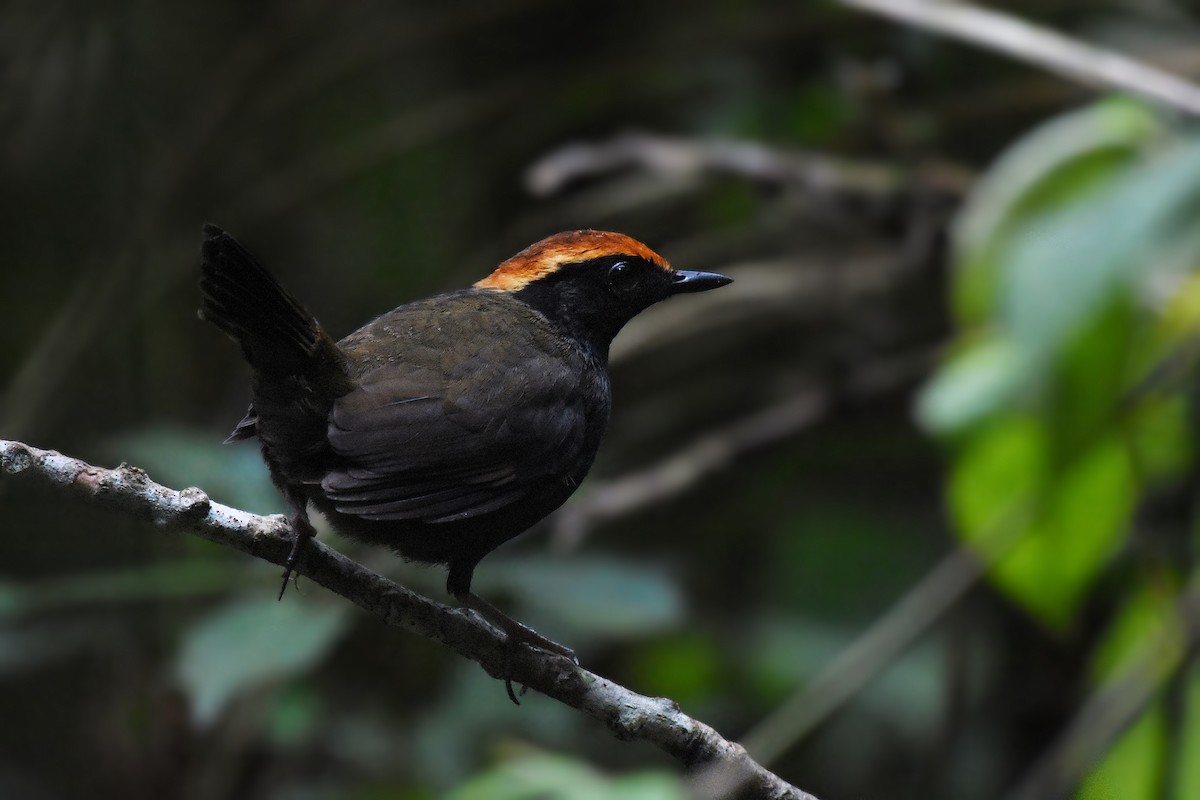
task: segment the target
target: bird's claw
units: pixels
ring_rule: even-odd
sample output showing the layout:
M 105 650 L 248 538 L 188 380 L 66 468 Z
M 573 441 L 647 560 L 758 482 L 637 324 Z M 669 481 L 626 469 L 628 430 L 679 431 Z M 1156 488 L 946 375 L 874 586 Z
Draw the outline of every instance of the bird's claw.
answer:
M 301 559 L 305 548 L 310 539 L 314 538 L 315 531 L 305 516 L 296 515 L 289 520 L 293 530 L 292 547 L 285 562 L 280 591 L 277 599 L 281 601 L 286 591 L 290 580 L 296 575 L 296 584 L 298 587 L 298 576 L 296 572 L 296 567 Z
M 514 692 L 511 674 L 512 672 L 511 666 L 514 652 L 519 645 L 530 643 L 514 639 L 513 635 L 507 635 L 504 648 L 504 660 L 502 668 L 506 692 L 510 700 L 516 705 L 520 705 L 519 697 L 524 697 L 528 691 L 528 685 L 521 683 L 519 692 Z M 547 651 L 570 658 L 576 666 L 580 665 L 578 659 L 570 649 L 557 645 L 561 650 Z

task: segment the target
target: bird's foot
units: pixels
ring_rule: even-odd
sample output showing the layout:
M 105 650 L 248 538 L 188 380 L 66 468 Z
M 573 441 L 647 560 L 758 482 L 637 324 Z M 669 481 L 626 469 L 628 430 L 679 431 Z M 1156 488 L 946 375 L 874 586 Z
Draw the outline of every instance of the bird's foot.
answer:
M 504 632 L 506 637 L 503 669 L 506 691 L 509 697 L 515 704 L 520 705 L 518 697 L 526 693 L 528 687 L 522 684 L 520 692 L 514 692 L 512 684 L 512 666 L 517 647 L 521 645 L 527 645 L 568 659 L 578 667 L 579 659 L 572 649 L 547 638 L 528 626 L 516 621 L 474 593 L 468 593 L 464 601 L 466 605 L 486 621 Z
M 278 599 L 282 600 L 297 565 L 303 556 L 309 541 L 316 536 L 316 531 L 308 520 L 306 515 L 301 512 L 296 514 L 289 518 L 289 522 L 293 530 L 293 538 L 292 547 L 284 565 L 281 586 Z
M 507 637 L 505 642 L 504 651 L 504 660 L 502 670 L 504 676 L 504 682 L 507 695 L 514 704 L 519 706 L 520 702 L 519 697 L 523 697 L 528 692 L 528 685 L 521 684 L 519 692 L 514 693 L 511 675 L 512 673 L 512 662 L 517 645 L 511 637 Z

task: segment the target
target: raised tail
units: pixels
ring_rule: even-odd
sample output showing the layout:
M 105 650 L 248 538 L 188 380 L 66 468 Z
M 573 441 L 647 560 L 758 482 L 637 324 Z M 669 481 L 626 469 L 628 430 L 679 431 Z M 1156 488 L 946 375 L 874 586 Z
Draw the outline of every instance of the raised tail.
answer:
M 249 364 L 261 374 L 273 376 L 310 374 L 327 353 L 321 353 L 332 343 L 322 330 L 314 316 L 287 293 L 271 274 L 267 272 L 249 252 L 232 237 L 214 225 L 205 225 L 201 257 L 202 318 L 211 322 L 240 344 Z
M 313 442 L 324 439 L 327 415 L 334 401 L 354 388 L 346 369 L 346 357 L 333 340 L 324 332 L 313 315 L 288 294 L 245 248 L 215 225 L 205 225 L 201 257 L 201 315 L 239 343 L 252 370 L 253 405 L 229 438 L 229 442 L 256 436 L 272 442 L 277 462 L 288 464 L 306 458 Z M 267 431 L 263 431 L 259 413 L 265 411 L 272 422 Z

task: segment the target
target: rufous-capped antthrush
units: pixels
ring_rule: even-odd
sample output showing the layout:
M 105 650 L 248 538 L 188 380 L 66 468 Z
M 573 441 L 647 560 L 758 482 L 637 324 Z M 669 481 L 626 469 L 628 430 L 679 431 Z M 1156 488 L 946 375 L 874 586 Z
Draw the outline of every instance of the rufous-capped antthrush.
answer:
M 335 528 L 348 536 L 389 547 L 410 560 L 448 565 L 447 591 L 516 639 L 559 652 L 571 653 L 504 615 L 470 591 L 474 568 L 487 553 L 555 510 L 575 491 L 591 466 L 610 416 L 609 346 L 617 332 L 640 311 L 673 295 L 718 288 L 731 280 L 715 273 L 674 270 L 660 255 L 627 235 L 591 230 L 563 232 L 537 242 L 507 260 L 473 287 L 406 304 L 387 312 L 337 342 L 232 236 L 209 224 L 202 246 L 202 315 L 239 343 L 251 369 L 252 405 L 228 440 L 258 439 L 273 480 L 288 501 L 296 539 L 284 573 L 284 586 L 313 531 L 306 514 L 309 504 L 325 514 Z

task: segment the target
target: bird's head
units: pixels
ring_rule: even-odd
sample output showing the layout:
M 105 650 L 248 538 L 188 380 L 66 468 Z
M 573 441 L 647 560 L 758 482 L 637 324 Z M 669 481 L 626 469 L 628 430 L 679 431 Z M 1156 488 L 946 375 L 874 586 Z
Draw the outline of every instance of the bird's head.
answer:
M 555 234 L 531 245 L 505 261 L 490 275 L 474 284 L 477 288 L 511 292 L 576 338 L 592 345 L 605 355 L 614 336 L 629 320 L 651 305 L 677 294 L 705 291 L 728 284 L 733 279 L 714 273 L 676 270 L 661 256 L 642 243 L 624 234 L 591 230 L 578 230 Z

